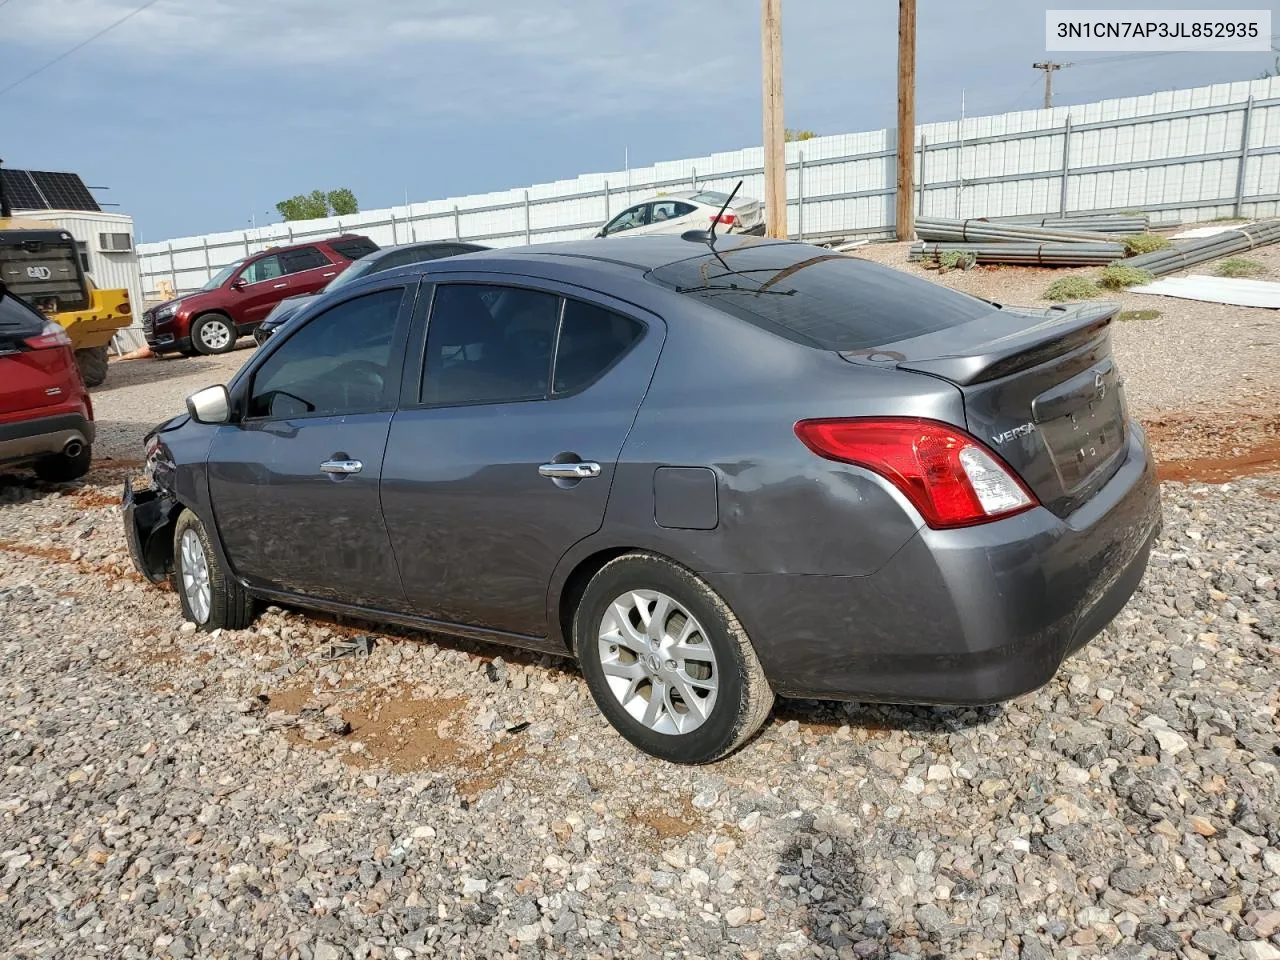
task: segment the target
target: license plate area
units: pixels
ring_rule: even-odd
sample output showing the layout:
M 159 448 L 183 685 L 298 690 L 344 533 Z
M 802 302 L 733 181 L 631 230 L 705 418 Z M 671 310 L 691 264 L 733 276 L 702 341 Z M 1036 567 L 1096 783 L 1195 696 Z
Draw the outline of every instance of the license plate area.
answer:
M 1100 470 L 1106 467 L 1123 449 L 1125 438 L 1124 414 L 1117 368 L 1112 360 L 1108 359 L 1038 396 L 1032 403 L 1033 416 L 1049 451 L 1064 491 L 1069 495 L 1081 488 Z

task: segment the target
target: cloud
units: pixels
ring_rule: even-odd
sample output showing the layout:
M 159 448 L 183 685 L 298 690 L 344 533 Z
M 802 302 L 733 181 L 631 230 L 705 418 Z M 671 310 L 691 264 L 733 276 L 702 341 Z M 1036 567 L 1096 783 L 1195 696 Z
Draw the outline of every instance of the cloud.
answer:
M 446 113 L 479 108 L 498 112 L 553 108 L 578 116 L 614 110 L 640 110 L 682 92 L 697 101 L 709 100 L 733 78 L 725 76 L 726 58 L 718 56 L 709 34 L 664 26 L 686 9 L 680 0 L 658 0 L 641 6 L 595 0 L 565 0 L 553 5 L 543 0 L 384 0 L 374 4 L 345 0 L 161 0 L 93 42 L 95 48 L 125 55 L 128 69 L 160 78 L 168 71 L 306 72 L 341 74 L 343 92 L 358 90 L 378 97 L 368 108 L 378 113 L 390 105 L 420 113 Z M 50 58 L 134 10 L 141 0 L 42 0 L 8 6 L 4 41 Z M 710 0 L 702 13 L 713 13 L 734 0 Z M 754 31 L 755 17 L 734 17 Z

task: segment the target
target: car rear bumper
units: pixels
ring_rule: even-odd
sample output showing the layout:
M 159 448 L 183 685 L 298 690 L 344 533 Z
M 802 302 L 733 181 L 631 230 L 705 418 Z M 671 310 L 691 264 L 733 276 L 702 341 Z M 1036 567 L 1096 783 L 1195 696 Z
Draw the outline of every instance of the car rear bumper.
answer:
M 1125 462 L 1103 489 L 1065 521 L 1042 508 L 989 524 L 954 530 L 922 529 L 876 573 L 859 577 L 780 575 L 708 575 L 708 580 L 727 598 L 752 638 L 765 671 L 777 692 L 788 696 L 932 704 L 979 704 L 1005 701 L 1039 688 L 1051 679 L 1066 657 L 1086 644 L 1112 620 L 1138 588 L 1161 523 L 1159 488 L 1143 432 L 1134 424 Z
M 79 413 L 68 413 L 6 423 L 0 423 L 0 464 L 11 464 L 36 460 L 49 456 L 63 453 L 71 442 L 76 442 L 85 445 L 91 444 L 95 436 L 94 423 Z

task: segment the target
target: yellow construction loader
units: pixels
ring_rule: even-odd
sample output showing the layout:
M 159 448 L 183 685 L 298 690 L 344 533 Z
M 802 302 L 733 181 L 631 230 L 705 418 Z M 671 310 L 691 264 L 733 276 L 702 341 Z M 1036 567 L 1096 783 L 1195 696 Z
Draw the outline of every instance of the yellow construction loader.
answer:
M 98 290 L 85 275 L 76 242 L 70 233 L 53 223 L 0 215 L 0 279 L 10 292 L 22 298 L 65 329 L 72 342 L 82 378 L 87 386 L 97 386 L 106 379 L 108 364 L 108 347 L 115 332 L 131 325 L 132 310 L 127 289 Z

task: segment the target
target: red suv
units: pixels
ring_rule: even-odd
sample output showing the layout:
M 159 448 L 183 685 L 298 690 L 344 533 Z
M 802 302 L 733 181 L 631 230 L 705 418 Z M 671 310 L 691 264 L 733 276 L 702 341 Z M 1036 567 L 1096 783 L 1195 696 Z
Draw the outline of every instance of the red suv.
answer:
M 46 319 L 0 284 L 0 468 L 31 465 L 42 479 L 60 482 L 82 477 L 90 467 L 94 427 L 91 401 L 80 376 L 70 340 L 61 326 Z
M 266 250 L 223 268 L 198 290 L 146 310 L 143 315 L 145 337 L 153 353 L 178 351 L 185 355 L 225 353 L 233 349 L 237 338 L 252 331 L 283 298 L 317 292 L 349 263 L 379 249 L 369 238 L 357 235 L 344 235 L 332 239 Z

